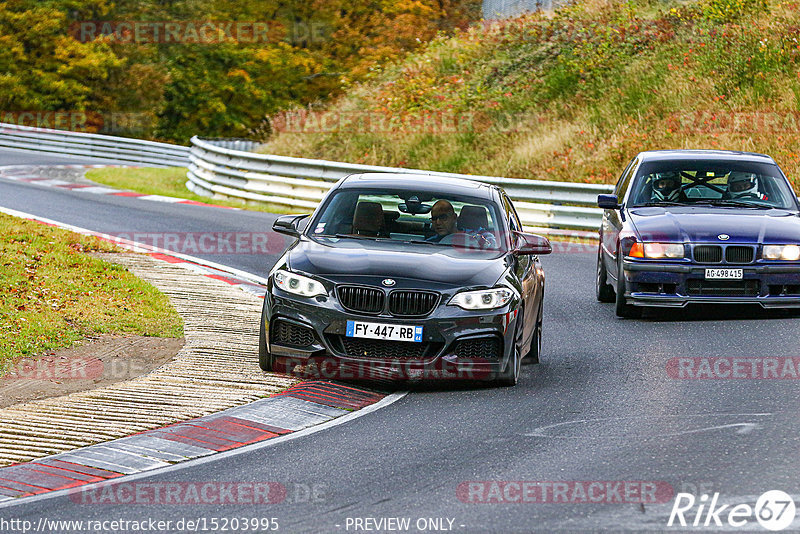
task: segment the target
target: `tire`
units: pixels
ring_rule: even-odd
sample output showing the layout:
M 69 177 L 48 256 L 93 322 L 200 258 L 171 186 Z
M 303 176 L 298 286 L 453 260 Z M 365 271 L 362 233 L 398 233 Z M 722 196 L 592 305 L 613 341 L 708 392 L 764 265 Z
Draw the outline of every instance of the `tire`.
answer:
M 521 372 L 521 358 L 520 347 L 524 330 L 521 326 L 521 321 L 517 321 L 515 326 L 514 343 L 512 350 L 511 360 L 504 371 L 500 373 L 495 380 L 495 385 L 502 387 L 510 387 L 514 386 L 518 383 Z M 517 316 L 521 319 L 522 315 Z
M 627 303 L 624 295 L 625 295 L 626 286 L 624 272 L 621 260 L 618 260 L 618 272 L 616 298 L 616 316 L 623 318 L 639 318 L 642 314 L 642 309 Z
M 262 311 L 260 322 L 259 335 L 259 366 L 264 371 L 271 372 L 274 368 L 274 356 L 268 352 L 266 346 L 266 330 L 265 326 L 266 314 L 266 300 L 265 302 Z
M 542 314 L 543 310 L 543 297 L 540 303 L 537 321 L 534 331 L 534 336 L 531 342 L 530 350 L 523 359 L 525 359 L 527 364 L 538 364 L 540 360 L 541 351 L 543 316 Z
M 598 248 L 598 253 L 596 273 L 596 297 L 599 302 L 610 303 L 616 301 L 616 296 L 613 287 L 607 281 L 607 273 L 605 265 L 602 259 L 602 253 L 601 248 Z

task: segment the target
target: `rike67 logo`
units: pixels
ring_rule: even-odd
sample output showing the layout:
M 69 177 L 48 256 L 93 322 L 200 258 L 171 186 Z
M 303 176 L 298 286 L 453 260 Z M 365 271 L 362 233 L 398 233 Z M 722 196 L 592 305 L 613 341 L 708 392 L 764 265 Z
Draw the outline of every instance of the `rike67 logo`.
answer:
M 795 502 L 791 496 L 781 490 L 772 490 L 764 493 L 758 498 L 754 508 L 748 504 L 718 504 L 719 493 L 714 493 L 710 501 L 706 493 L 697 499 L 691 493 L 678 493 L 667 524 L 668 526 L 695 527 L 721 527 L 725 526 L 753 528 L 752 521 L 756 521 L 764 528 L 771 531 L 782 531 L 791 525 L 795 518 L 796 512 Z

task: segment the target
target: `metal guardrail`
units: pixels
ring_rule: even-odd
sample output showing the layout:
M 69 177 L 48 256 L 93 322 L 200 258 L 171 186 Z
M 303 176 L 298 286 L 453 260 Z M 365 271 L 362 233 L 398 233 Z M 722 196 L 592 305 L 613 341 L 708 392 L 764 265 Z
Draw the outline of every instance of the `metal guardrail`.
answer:
M 111 159 L 128 163 L 162 167 L 185 166 L 189 163 L 189 147 L 136 139 L 78 132 L 30 127 L 4 123 L 0 123 L 0 147 L 31 150 L 69 155 Z
M 228 197 L 271 203 L 301 210 L 313 210 L 332 185 L 343 177 L 353 173 L 370 172 L 424 174 L 434 177 L 452 177 L 472 179 L 502 187 L 515 202 L 515 206 L 524 225 L 530 227 L 596 231 L 600 224 L 603 211 L 595 207 L 597 195 L 613 192 L 613 185 L 585 184 L 466 175 L 410 169 L 351 164 L 329 161 L 269 155 L 233 150 L 218 146 L 215 141 L 193 137 L 186 185 L 191 190 L 200 195 Z
M 240 139 L 204 139 L 193 137 L 191 147 L 128 138 L 31 127 L 0 123 L 0 147 L 23 149 L 69 155 L 111 159 L 127 163 L 167 167 L 188 165 L 187 188 L 201 195 L 229 197 L 280 205 L 299 210 L 312 211 L 332 185 L 343 177 L 353 173 L 368 172 L 424 174 L 434 177 L 452 177 L 472 179 L 503 187 L 512 198 L 524 225 L 528 227 L 594 231 L 599 227 L 602 211 L 595 207 L 596 195 L 611 192 L 612 186 L 454 174 L 412 169 L 351 164 L 329 161 L 259 154 L 248 151 L 258 148 L 258 143 Z
M 535 12 L 541 10 L 553 10 L 566 3 L 567 0 L 483 0 L 482 7 L 483 16 L 485 20 L 496 20 L 518 16 L 524 13 Z

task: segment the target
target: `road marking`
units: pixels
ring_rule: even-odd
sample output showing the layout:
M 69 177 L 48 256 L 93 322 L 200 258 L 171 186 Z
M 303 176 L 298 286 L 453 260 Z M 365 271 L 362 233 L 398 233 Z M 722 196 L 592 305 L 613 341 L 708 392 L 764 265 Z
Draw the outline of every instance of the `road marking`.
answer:
M 659 416 L 627 416 L 603 418 L 572 420 L 539 427 L 523 435 L 527 437 L 538 437 L 556 439 L 618 438 L 628 439 L 631 433 L 605 434 L 559 435 L 553 435 L 548 432 L 560 427 L 591 423 L 628 420 L 644 420 L 653 419 L 657 420 L 670 419 L 719 417 L 766 417 L 774 415 L 773 413 L 747 413 L 743 414 L 711 413 L 706 414 L 669 415 Z M 748 434 L 754 430 L 762 428 L 758 423 L 746 422 L 740 422 L 679 431 L 660 433 L 643 436 L 645 438 L 652 438 L 676 436 L 732 428 L 737 428 L 736 434 Z
M 152 469 L 147 471 L 84 485 L 80 487 L 81 491 L 89 491 L 100 486 L 112 486 L 119 483 L 127 483 L 144 478 L 155 476 L 168 471 L 173 472 L 197 466 L 231 457 L 256 451 L 292 440 L 304 437 L 351 421 L 393 404 L 407 395 L 407 390 L 390 394 L 374 404 L 321 424 L 288 434 L 220 453 L 189 460 L 178 464 Z M 7 501 L 0 501 L 0 509 L 38 502 L 64 496 L 77 490 L 71 488 L 46 493 Z

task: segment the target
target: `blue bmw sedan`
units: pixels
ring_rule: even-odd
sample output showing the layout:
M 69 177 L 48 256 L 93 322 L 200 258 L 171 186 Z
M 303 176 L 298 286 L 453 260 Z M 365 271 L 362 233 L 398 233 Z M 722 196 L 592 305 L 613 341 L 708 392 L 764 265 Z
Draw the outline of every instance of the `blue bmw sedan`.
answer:
M 637 155 L 624 170 L 613 194 L 598 196 L 598 206 L 604 208 L 596 268 L 596 296 L 600 302 L 615 302 L 617 316 L 630 318 L 640 316 L 643 306 L 683 307 L 690 303 L 759 304 L 764 307 L 800 307 L 800 206 L 790 183 L 772 158 L 761 154 L 725 151 L 670 150 L 644 152 Z

